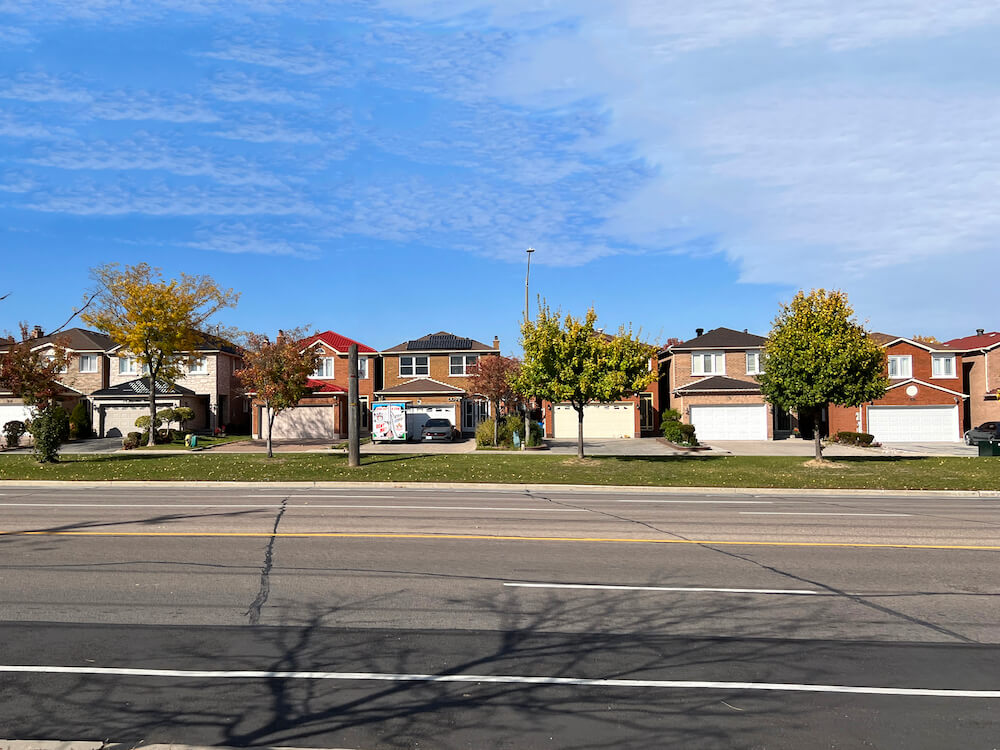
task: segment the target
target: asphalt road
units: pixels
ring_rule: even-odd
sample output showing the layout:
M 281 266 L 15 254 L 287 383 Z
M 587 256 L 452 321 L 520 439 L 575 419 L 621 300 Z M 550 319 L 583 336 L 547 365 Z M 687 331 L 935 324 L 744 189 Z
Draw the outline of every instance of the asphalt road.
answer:
M 464 490 L 283 490 L 272 488 L 42 488 L 1 484 L 0 494 L 0 738 L 370 748 L 927 747 L 998 747 L 1000 729 L 1000 500 L 983 498 L 751 496 L 722 493 L 508 492 Z

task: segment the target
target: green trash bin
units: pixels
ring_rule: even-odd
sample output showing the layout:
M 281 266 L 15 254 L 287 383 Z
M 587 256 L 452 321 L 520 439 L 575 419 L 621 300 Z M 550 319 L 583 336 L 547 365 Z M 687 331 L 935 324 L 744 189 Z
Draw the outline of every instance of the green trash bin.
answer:
M 980 441 L 978 445 L 980 457 L 996 457 L 1000 456 L 1000 441 L 996 440 L 983 440 L 985 441 Z

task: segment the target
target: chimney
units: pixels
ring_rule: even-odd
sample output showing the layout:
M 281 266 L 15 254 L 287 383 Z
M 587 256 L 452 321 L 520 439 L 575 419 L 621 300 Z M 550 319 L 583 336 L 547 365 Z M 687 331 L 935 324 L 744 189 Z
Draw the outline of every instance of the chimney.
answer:
M 500 342 L 498 337 L 494 336 L 493 344 L 493 348 L 496 350 L 500 350 Z
M 983 336 L 985 332 L 985 329 L 981 328 L 977 328 L 979 329 L 976 329 L 976 334 L 979 336 Z
M 32 339 L 39 339 L 44 336 L 44 332 L 43 328 L 39 325 L 35 325 L 32 329 L 30 337 Z
M 745 328 L 743 329 L 743 333 L 747 334 L 749 329 Z
M 696 336 L 699 337 L 703 335 L 704 333 L 704 329 L 702 328 L 696 328 Z

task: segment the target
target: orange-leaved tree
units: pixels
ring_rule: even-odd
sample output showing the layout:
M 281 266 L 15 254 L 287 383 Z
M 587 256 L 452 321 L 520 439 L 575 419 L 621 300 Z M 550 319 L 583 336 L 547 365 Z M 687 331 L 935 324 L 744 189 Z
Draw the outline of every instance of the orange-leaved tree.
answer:
M 511 405 L 517 398 L 512 384 L 522 366 L 517 358 L 490 355 L 479 357 L 470 378 L 474 392 L 486 398 L 491 403 L 494 423 L 493 445 L 498 446 L 498 431 L 499 413 L 501 404 Z
M 294 408 L 309 391 L 308 382 L 310 376 L 318 367 L 319 353 L 316 347 L 302 348 L 301 341 L 304 337 L 304 330 L 297 330 L 281 332 L 273 343 L 265 334 L 249 333 L 244 334 L 244 367 L 234 372 L 244 391 L 255 398 L 264 408 L 267 422 L 267 454 L 269 458 L 273 457 L 272 442 L 272 430 L 275 417 L 283 411 Z
M 183 374 L 182 366 L 197 360 L 197 347 L 214 328 L 211 319 L 222 309 L 235 306 L 239 296 L 235 291 L 221 289 L 210 276 L 194 276 L 182 273 L 178 279 L 163 280 L 160 269 L 142 263 L 121 268 L 116 264 L 109 264 L 92 269 L 92 275 L 97 284 L 95 308 L 82 314 L 82 319 L 108 335 L 121 347 L 119 356 L 132 355 L 148 377 L 148 398 L 150 423 L 156 423 L 156 390 L 159 383 L 172 384 Z M 156 429 L 149 429 L 148 445 L 155 445 Z

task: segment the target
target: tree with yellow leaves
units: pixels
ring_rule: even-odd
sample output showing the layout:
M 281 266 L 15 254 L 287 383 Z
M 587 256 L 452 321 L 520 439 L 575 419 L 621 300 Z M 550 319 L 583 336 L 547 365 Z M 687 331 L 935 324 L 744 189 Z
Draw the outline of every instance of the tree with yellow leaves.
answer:
M 173 384 L 183 373 L 183 365 L 192 363 L 197 357 L 197 347 L 214 327 L 211 322 L 214 315 L 224 308 L 235 306 L 239 295 L 232 290 L 222 290 L 211 277 L 182 274 L 179 279 L 163 280 L 160 269 L 142 263 L 122 268 L 117 264 L 109 264 L 93 269 L 92 274 L 97 286 L 94 308 L 82 315 L 83 320 L 108 335 L 121 346 L 120 356 L 132 355 L 146 373 L 148 382 L 150 421 L 156 420 L 156 393 L 158 385 Z M 155 445 L 155 430 L 150 429 L 148 445 Z

